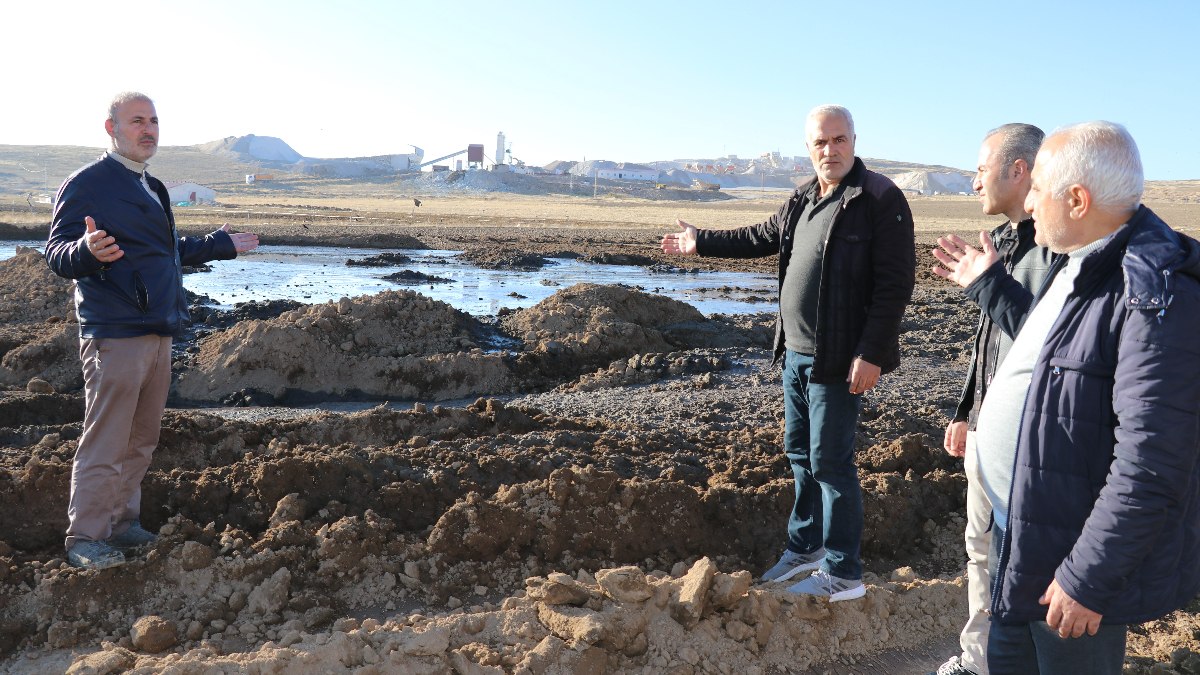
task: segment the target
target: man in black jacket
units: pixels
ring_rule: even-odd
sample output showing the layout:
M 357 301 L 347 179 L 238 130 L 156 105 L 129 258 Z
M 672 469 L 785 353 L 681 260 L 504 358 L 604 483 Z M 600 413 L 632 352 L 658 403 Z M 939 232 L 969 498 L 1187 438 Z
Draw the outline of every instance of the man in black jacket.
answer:
M 992 504 L 981 481 L 974 432 L 979 410 L 990 381 L 1012 342 L 1016 329 L 1010 322 L 1023 320 L 1024 314 L 1001 318 L 1012 320 L 997 323 L 981 311 L 970 368 L 958 407 L 945 433 L 944 448 L 951 455 L 964 458 L 964 471 L 967 478 L 967 521 L 965 539 L 968 562 L 968 620 L 960 635 L 961 654 L 952 657 L 938 669 L 936 675 L 988 675 L 986 660 L 991 577 L 988 573 L 988 555 L 990 547 Z M 999 260 L 1031 299 L 1047 277 L 1055 255 L 1034 243 L 1034 223 L 1024 207 L 1034 160 L 1045 133 L 1029 124 L 1006 124 L 988 132 L 980 148 L 974 187 L 986 215 L 1005 215 L 1009 220 L 987 234 L 979 234 L 983 252 L 993 260 Z M 967 271 L 940 249 L 933 252 L 946 260 L 946 266 L 934 267 L 935 274 L 959 282 Z
M 903 314 L 916 280 L 912 214 L 902 193 L 888 178 L 868 170 L 854 153 L 855 135 L 850 111 L 838 106 L 819 106 L 808 114 L 805 127 L 806 141 L 816 176 L 798 188 L 776 214 L 762 224 L 730 230 L 699 230 L 679 220 L 680 232 L 665 235 L 660 246 L 668 254 L 740 257 L 779 255 L 780 304 L 774 348 L 776 363 L 782 358 L 785 419 L 784 447 L 795 478 L 795 495 L 785 551 L 778 563 L 762 576 L 765 581 L 786 581 L 805 571 L 817 571 L 789 587 L 788 591 L 828 597 L 832 602 L 864 596 L 859 552 L 863 522 L 862 499 L 854 457 L 854 435 L 862 394 L 875 386 L 881 376 L 899 366 L 898 335 Z
M 146 163 L 158 149 L 159 125 L 154 103 L 142 93 L 119 93 L 111 104 L 105 127 L 113 143 L 110 152 L 68 177 L 58 192 L 45 254 L 54 273 L 75 280 L 85 392 L 85 420 L 73 463 L 66 542 L 68 560 L 73 566 L 98 569 L 124 563 L 124 551 L 154 542 L 155 537 L 140 525 L 140 485 L 158 441 L 161 421 L 170 384 L 172 336 L 180 334 L 189 317 L 181 279 L 181 266 L 232 258 L 259 245 L 256 234 L 229 232 L 228 225 L 204 237 L 178 237 L 165 185 L 145 172 Z

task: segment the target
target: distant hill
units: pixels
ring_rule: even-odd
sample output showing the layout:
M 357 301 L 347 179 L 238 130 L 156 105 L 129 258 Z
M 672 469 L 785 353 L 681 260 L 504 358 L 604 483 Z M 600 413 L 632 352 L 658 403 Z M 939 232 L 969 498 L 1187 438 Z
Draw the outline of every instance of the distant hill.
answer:
M 0 145 L 0 194 L 54 193 L 62 182 L 77 169 L 102 155 L 106 148 L 77 146 L 34 146 Z M 261 163 L 244 161 L 237 155 L 230 153 L 214 153 L 203 150 L 201 146 L 162 146 L 149 164 L 149 172 L 163 181 L 189 181 L 215 187 L 224 184 L 244 182 L 244 174 L 260 172 L 266 167 Z
M 361 180 L 377 184 L 380 180 L 389 181 L 393 175 L 420 161 L 422 150 L 414 147 L 411 153 L 352 158 L 322 159 L 303 157 L 279 137 L 251 135 L 229 137 L 193 146 L 162 146 L 150 163 L 150 172 L 163 181 L 190 181 L 218 189 L 238 186 L 239 191 L 246 189 L 244 176 L 251 173 L 272 173 L 285 182 L 259 188 L 269 190 L 283 188 L 289 176 L 313 179 L 334 178 L 344 182 Z M 0 194 L 10 198 L 54 193 L 63 180 L 80 167 L 102 155 L 106 148 L 100 146 L 0 145 Z M 955 193 L 968 191 L 973 172 L 957 168 L 864 157 L 867 167 L 891 177 L 903 188 L 928 194 L 932 192 Z M 687 184 L 695 177 L 727 187 L 756 186 L 764 183 L 762 176 L 755 173 L 726 174 L 719 178 L 712 174 L 679 171 L 685 160 L 646 163 L 660 170 L 660 181 Z M 1197 181 L 1147 181 L 1147 198 L 1156 199 L 1196 201 Z M 786 187 L 798 177 L 805 176 L 789 172 L 782 174 L 767 173 L 765 184 Z M 559 161 L 548 168 L 578 169 L 574 161 Z M 808 174 L 812 168 L 798 161 L 805 158 L 793 158 L 795 165 Z
M 279 138 L 267 136 L 258 136 L 252 134 L 240 137 L 232 136 L 196 146 L 199 150 L 213 154 L 227 153 L 235 156 L 242 161 L 248 160 L 275 163 L 292 164 L 304 158 L 285 142 Z
M 306 174 L 318 177 L 359 178 L 390 175 L 419 163 L 422 151 L 412 147 L 412 152 L 371 157 L 324 159 L 303 157 L 280 138 L 252 135 L 233 136 L 202 144 L 189 146 L 161 146 L 150 164 L 150 173 L 164 181 L 188 181 L 214 187 L 244 182 L 245 174 L 265 172 Z M 71 173 L 104 153 L 104 147 L 0 145 L 0 194 L 52 194 Z

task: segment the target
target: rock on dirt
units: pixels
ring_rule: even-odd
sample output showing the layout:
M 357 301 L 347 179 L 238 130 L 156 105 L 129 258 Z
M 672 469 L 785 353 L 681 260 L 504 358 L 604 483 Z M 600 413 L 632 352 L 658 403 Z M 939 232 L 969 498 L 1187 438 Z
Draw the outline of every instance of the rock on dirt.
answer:
M 178 636 L 175 624 L 159 616 L 150 615 L 139 618 L 133 625 L 130 631 L 130 637 L 134 647 L 140 651 L 150 653 L 158 653 L 166 650 L 176 645 L 178 641 Z

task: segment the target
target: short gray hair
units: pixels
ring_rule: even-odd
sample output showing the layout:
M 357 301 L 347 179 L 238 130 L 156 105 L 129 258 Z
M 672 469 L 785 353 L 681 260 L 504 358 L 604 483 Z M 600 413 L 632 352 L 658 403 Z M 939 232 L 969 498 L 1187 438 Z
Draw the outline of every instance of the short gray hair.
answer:
M 806 128 L 811 121 L 828 116 L 839 116 L 846 121 L 849 128 L 849 132 L 852 137 L 855 135 L 854 122 L 850 111 L 846 108 L 839 105 L 825 104 L 813 108 L 806 117 Z
M 145 94 L 134 91 L 127 91 L 117 94 L 112 100 L 108 109 L 108 120 L 117 121 L 116 116 L 120 107 L 127 103 L 134 101 L 145 101 L 153 105 L 153 100 Z
M 1093 121 L 1063 127 L 1052 133 L 1049 139 L 1063 139 L 1056 153 L 1048 156 L 1050 166 L 1044 167 L 1043 189 L 1048 190 L 1056 198 L 1062 197 L 1071 185 L 1078 184 L 1087 188 L 1094 204 L 1107 209 L 1133 210 L 1139 206 L 1144 188 L 1143 170 L 1139 152 L 1134 139 L 1122 125 L 1105 121 Z
M 1000 161 L 1000 165 L 1005 167 L 1006 176 L 1008 169 L 1018 159 L 1023 159 L 1030 171 L 1034 165 L 1036 155 L 1044 139 L 1045 134 L 1041 129 L 1033 125 L 1022 123 L 1008 123 L 991 130 L 985 135 L 984 141 L 995 136 L 1000 135 L 999 145 L 996 151 Z

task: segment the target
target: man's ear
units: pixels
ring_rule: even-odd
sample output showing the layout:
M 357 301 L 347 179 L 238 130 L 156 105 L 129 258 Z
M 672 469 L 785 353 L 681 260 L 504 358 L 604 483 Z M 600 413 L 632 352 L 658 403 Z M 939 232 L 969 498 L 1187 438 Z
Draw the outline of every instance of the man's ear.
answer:
M 1011 177 L 1015 179 L 1022 178 L 1029 175 L 1029 167 L 1025 160 L 1021 158 L 1017 158 L 1011 165 Z
M 1090 212 L 1091 202 L 1091 196 L 1089 191 L 1083 186 L 1079 184 L 1073 184 L 1067 189 L 1065 197 L 1068 201 L 1069 213 L 1070 217 L 1076 220 L 1080 220 Z
M 106 131 L 110 137 L 115 136 L 115 125 L 114 120 L 110 119 L 105 120 L 105 127 Z

